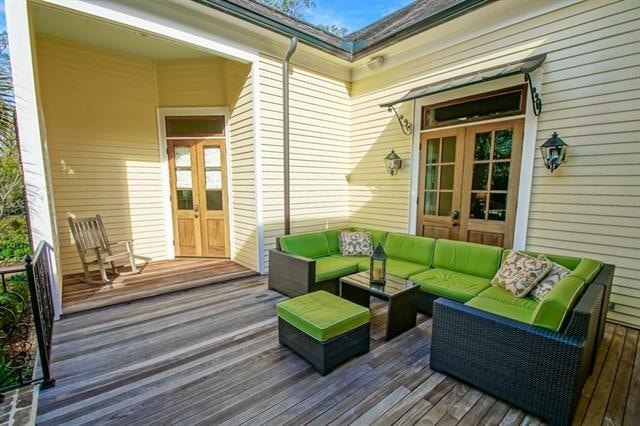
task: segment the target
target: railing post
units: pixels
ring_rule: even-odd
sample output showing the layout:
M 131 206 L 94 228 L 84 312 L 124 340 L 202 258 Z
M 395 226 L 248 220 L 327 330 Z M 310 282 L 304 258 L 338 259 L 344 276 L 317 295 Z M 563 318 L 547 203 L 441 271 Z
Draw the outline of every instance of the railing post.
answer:
M 29 288 L 34 322 L 38 344 L 38 349 L 40 357 L 43 374 L 43 379 L 42 388 L 48 388 L 55 385 L 55 379 L 52 378 L 50 370 L 49 349 L 49 344 L 48 340 L 45 336 L 45 331 L 44 327 L 48 327 L 43 322 L 39 294 L 31 256 L 26 256 L 25 261 L 25 266 Z M 40 255 L 49 255 L 41 252 Z

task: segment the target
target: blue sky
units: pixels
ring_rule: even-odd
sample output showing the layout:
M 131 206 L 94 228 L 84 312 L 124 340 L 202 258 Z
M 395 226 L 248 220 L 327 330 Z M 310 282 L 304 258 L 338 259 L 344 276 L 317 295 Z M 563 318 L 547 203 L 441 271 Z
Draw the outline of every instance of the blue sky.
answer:
M 6 29 L 6 22 L 4 8 L 4 0 L 0 0 L 0 32 L 5 31 Z
M 315 0 L 316 6 L 304 12 L 304 19 L 308 22 L 314 24 L 320 24 L 335 25 L 347 28 L 351 32 L 359 29 L 411 3 L 413 0 Z

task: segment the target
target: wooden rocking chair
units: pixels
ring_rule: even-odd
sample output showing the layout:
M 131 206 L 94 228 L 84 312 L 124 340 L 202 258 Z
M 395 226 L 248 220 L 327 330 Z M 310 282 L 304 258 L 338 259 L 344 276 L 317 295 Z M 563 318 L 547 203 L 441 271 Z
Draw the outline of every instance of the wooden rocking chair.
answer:
M 117 275 L 116 261 L 120 260 L 127 259 L 131 268 L 131 272 L 123 273 L 119 275 L 130 275 L 140 273 L 135 263 L 132 241 L 122 241 L 114 243 L 109 243 L 100 214 L 94 217 L 84 218 L 68 218 L 69 225 L 83 266 L 85 281 L 92 284 L 104 284 L 110 282 L 106 269 L 109 263 L 113 273 Z M 90 274 L 89 265 L 97 264 L 99 267 L 102 281 L 93 280 Z M 114 252 L 113 247 L 118 245 L 122 247 L 118 250 Z M 95 257 L 95 260 L 88 261 L 87 256 L 88 258 Z

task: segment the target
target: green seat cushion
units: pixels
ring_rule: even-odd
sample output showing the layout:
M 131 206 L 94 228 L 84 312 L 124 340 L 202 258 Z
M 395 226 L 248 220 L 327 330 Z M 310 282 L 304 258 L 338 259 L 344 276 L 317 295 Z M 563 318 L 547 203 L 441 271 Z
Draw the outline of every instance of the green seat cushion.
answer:
M 366 308 L 324 291 L 316 291 L 278 303 L 276 307 L 277 315 L 288 323 L 319 341 L 325 341 L 349 331 L 369 322 L 370 318 L 370 311 Z
M 309 258 L 316 258 L 329 255 L 330 251 L 328 242 L 324 232 L 316 232 L 314 233 L 309 233 L 289 235 L 280 237 L 280 246 L 283 252 Z
M 516 305 L 532 311 L 536 309 L 539 303 L 534 299 L 530 297 L 519 298 L 514 296 L 511 292 L 500 287 L 492 286 L 481 292 L 478 296 Z
M 438 268 L 434 268 L 409 277 L 411 280 L 420 284 L 421 290 L 428 293 L 462 302 L 466 302 L 491 286 L 490 279 L 464 274 L 457 272 Z
M 586 258 L 583 258 L 573 271 L 572 271 L 571 275 L 581 279 L 587 283 L 591 283 L 595 278 L 599 272 L 602 267 L 602 263 L 598 261 Z
M 558 331 L 561 327 L 565 318 L 574 306 L 586 286 L 584 280 L 572 275 L 569 275 L 561 280 L 551 291 L 538 306 L 535 311 L 532 324 L 538 326 L 555 331 Z
M 427 266 L 397 259 L 387 259 L 386 272 L 388 275 L 392 275 L 406 279 L 413 275 L 420 273 L 429 269 Z M 359 271 L 369 271 L 370 267 L 369 260 L 367 257 L 367 260 L 359 263 L 358 266 Z
M 366 265 L 367 271 L 369 268 L 369 262 L 370 258 L 367 256 L 345 256 L 338 254 L 337 254 L 329 256 L 332 258 L 344 260 L 358 265 L 361 264 Z
M 384 247 L 386 255 L 390 258 L 427 266 L 431 266 L 431 262 L 435 240 L 431 238 L 394 233 L 388 233 Z
M 324 257 L 315 259 L 316 265 L 315 282 L 318 282 L 341 277 L 358 272 L 357 262 L 354 260 L 348 260 L 345 256 L 335 256 Z
M 440 239 L 436 241 L 433 259 L 433 267 L 445 269 L 462 273 L 490 279 L 494 277 L 499 268 L 502 252 L 501 248 L 492 246 L 458 241 Z
M 475 297 L 464 304 L 477 309 L 525 323 L 530 324 L 533 315 L 535 311 L 520 305 L 513 304 L 499 300 L 483 297 Z
M 379 244 L 383 245 L 384 246 L 388 233 L 385 231 L 371 229 L 363 228 L 354 228 L 354 230 L 359 231 L 369 232 L 371 234 L 372 238 L 373 247 L 375 248 Z

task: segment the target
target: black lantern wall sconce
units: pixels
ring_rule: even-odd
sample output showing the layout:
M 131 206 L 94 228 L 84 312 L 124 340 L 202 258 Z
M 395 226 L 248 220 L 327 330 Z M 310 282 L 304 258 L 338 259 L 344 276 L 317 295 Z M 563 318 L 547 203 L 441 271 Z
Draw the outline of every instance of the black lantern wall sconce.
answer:
M 560 164 L 566 161 L 568 145 L 560 138 L 557 132 L 554 132 L 550 138 L 540 147 L 542 157 L 545 167 L 552 172 L 558 168 Z
M 392 151 L 384 158 L 385 164 L 387 171 L 391 176 L 396 176 L 401 169 L 403 161 L 402 158 L 397 155 L 394 150 L 390 150 Z

